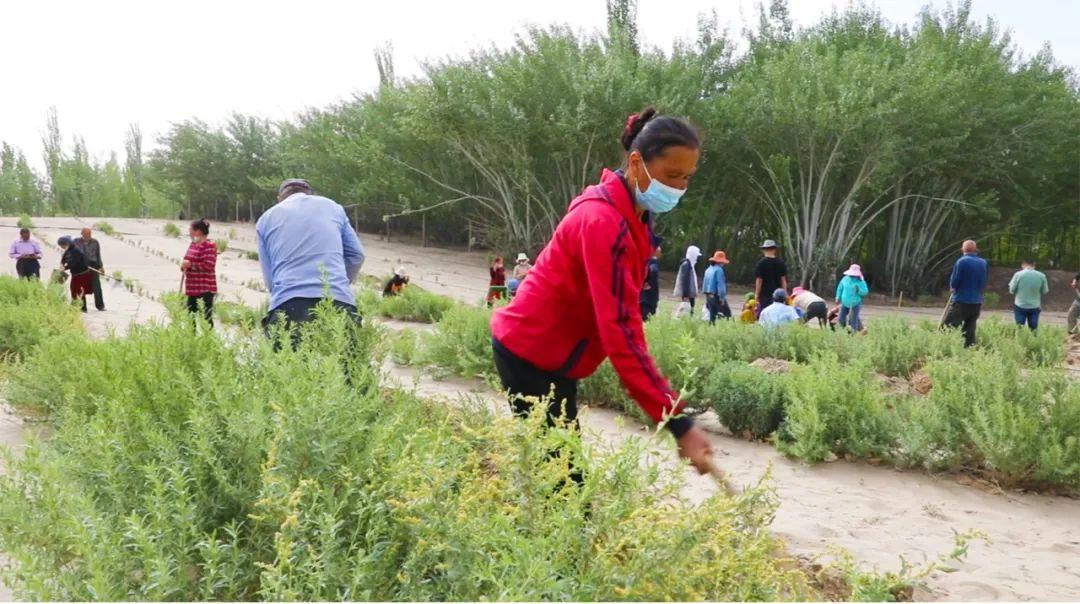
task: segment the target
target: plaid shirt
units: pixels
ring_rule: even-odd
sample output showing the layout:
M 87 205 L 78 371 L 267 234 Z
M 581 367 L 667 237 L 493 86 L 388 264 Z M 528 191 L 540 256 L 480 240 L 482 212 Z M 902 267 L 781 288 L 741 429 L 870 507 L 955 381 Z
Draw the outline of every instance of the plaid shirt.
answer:
M 217 254 L 216 244 L 207 239 L 199 243 L 191 243 L 183 259 L 190 261 L 191 265 L 187 272 L 185 280 L 185 294 L 189 296 L 197 296 L 207 293 L 217 293 L 217 288 L 215 271 Z

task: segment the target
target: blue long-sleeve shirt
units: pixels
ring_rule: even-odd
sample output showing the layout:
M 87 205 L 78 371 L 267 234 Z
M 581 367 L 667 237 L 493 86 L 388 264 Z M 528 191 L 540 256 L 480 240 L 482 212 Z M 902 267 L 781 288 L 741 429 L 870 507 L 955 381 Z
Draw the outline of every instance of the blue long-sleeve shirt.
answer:
M 301 193 L 297 193 L 280 202 L 265 212 L 257 222 L 258 250 L 265 282 L 270 294 L 269 309 L 273 310 L 288 300 L 296 298 L 324 298 L 324 287 L 328 286 L 332 299 L 355 306 L 355 297 L 350 285 L 357 275 L 365 259 L 363 248 L 342 207 L 328 198 Z
M 726 298 L 727 294 L 726 275 L 723 267 L 719 264 L 715 264 L 708 267 L 704 273 L 702 291 L 707 294 L 713 294 L 721 298 Z
M 983 294 L 987 283 L 988 267 L 987 261 L 979 257 L 974 253 L 965 253 L 954 265 L 950 278 L 950 287 L 953 292 L 953 301 L 958 303 L 975 304 L 982 304 L 984 300 Z

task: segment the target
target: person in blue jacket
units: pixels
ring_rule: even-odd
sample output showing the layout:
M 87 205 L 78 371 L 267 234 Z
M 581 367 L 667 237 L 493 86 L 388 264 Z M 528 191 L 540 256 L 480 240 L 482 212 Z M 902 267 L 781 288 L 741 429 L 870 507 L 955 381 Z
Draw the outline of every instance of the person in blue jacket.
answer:
M 836 303 L 840 305 L 839 316 L 839 323 L 842 328 L 850 327 L 854 333 L 860 333 L 863 329 L 861 318 L 862 301 L 869 294 L 868 287 L 859 264 L 853 264 L 844 272 L 844 276 L 837 285 L 835 296 Z
M 954 265 L 950 278 L 951 299 L 943 320 L 943 326 L 953 328 L 962 327 L 965 347 L 973 346 L 976 341 L 976 324 L 981 312 L 988 275 L 988 262 L 977 255 L 976 241 L 967 239 L 962 245 L 962 255 Z
M 718 316 L 723 318 L 730 319 L 732 314 L 727 301 L 727 291 L 726 276 L 724 268 L 729 262 L 724 251 L 716 251 L 708 261 L 709 266 L 704 273 L 702 291 L 706 296 L 706 310 L 710 324 L 714 324 Z

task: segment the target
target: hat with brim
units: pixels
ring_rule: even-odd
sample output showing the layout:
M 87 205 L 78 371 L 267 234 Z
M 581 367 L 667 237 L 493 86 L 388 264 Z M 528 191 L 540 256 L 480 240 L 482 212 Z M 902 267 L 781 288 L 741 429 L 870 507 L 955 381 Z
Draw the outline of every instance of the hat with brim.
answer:
M 775 249 L 779 247 L 776 241 L 771 239 L 766 239 L 759 248 L 764 249 Z
M 524 262 L 528 262 L 529 260 L 528 256 L 524 253 L 519 253 L 516 259 L 518 263 Z
M 407 276 L 407 272 L 405 268 L 403 267 L 397 267 L 399 268 L 395 269 L 394 274 L 399 277 L 403 278 Z
M 854 277 L 863 278 L 863 273 L 862 273 L 860 265 L 856 264 L 852 264 L 843 274 L 847 276 L 852 276 Z
M 712 257 L 708 261 L 720 264 L 727 264 L 731 261 L 728 260 L 724 251 L 716 251 Z
M 293 179 L 287 179 L 283 181 L 279 187 L 278 194 L 280 195 L 291 189 L 299 191 L 312 191 L 311 186 L 307 180 L 295 178 Z

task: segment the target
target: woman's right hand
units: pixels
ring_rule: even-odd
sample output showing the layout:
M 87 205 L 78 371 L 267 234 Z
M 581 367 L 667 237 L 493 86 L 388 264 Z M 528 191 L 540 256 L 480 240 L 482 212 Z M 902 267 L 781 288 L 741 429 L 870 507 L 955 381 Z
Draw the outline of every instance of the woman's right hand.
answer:
M 707 474 L 714 468 L 712 444 L 704 430 L 695 425 L 693 426 L 677 440 L 679 456 L 688 459 L 695 468 L 699 474 Z

